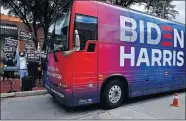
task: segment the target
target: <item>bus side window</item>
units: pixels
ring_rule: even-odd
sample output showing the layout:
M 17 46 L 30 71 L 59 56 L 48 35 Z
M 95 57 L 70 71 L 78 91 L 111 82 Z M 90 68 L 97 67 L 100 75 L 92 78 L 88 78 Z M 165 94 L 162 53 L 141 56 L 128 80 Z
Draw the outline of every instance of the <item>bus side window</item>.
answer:
M 95 17 L 88 16 L 76 14 L 75 22 L 75 26 L 74 28 L 76 31 L 77 29 L 79 34 L 80 40 L 80 50 L 84 50 L 85 48 L 86 42 L 89 40 L 97 40 L 97 18 Z
M 94 43 L 90 43 L 88 46 L 87 52 L 94 52 L 96 44 Z

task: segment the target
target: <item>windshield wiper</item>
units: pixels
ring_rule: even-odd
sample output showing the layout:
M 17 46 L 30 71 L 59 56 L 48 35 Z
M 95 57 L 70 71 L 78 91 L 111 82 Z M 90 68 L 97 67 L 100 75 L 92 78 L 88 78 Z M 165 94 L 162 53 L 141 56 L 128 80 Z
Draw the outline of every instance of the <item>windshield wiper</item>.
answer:
M 55 62 L 58 62 L 58 59 L 55 52 L 52 54 L 54 54 L 54 58 Z

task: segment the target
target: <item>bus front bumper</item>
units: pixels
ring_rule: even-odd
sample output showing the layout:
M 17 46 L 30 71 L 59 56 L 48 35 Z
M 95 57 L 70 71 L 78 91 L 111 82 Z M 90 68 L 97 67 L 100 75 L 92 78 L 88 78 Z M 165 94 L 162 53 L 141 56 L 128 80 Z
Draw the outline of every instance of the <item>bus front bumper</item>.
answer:
M 48 81 L 45 85 L 46 89 L 49 93 L 50 94 L 58 101 L 64 105 L 69 107 L 73 107 L 72 93 L 72 89 L 65 89 L 58 87 L 55 86 L 49 82 Z

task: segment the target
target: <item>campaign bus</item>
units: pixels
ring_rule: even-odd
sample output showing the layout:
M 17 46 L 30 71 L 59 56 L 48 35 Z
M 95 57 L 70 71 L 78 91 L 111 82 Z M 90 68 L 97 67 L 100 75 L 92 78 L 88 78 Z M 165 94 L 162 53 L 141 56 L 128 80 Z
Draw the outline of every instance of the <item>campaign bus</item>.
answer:
M 142 96 L 164 92 L 173 91 L 185 88 L 185 77 L 186 73 L 185 60 L 185 25 L 180 23 L 163 19 L 153 16 L 134 10 L 99 1 L 80 1 L 76 0 L 67 2 L 59 11 L 49 28 L 48 44 L 47 48 L 47 67 L 46 90 L 52 95 L 54 99 L 69 107 L 85 105 L 96 103 L 102 103 L 107 108 L 115 108 L 121 105 L 126 100 L 132 97 Z

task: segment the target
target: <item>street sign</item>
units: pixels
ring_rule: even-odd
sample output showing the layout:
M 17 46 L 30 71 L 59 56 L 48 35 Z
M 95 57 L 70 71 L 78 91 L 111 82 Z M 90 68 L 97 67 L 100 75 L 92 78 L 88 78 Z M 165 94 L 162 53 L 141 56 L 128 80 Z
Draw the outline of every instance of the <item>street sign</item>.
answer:
M 35 51 L 35 45 L 33 41 L 26 41 L 24 47 L 26 53 L 34 53 Z
M 35 48 L 34 44 L 25 44 L 25 50 L 35 50 Z
M 28 32 L 20 31 L 19 39 L 21 40 L 30 41 L 32 40 L 32 33 Z
M 36 51 L 34 50 L 25 50 L 26 53 L 34 53 Z
M 38 53 L 27 53 L 27 61 L 30 62 L 39 62 L 40 60 L 40 54 Z
M 18 44 L 18 40 L 7 38 L 5 38 L 5 46 L 16 48 L 17 48 Z
M 7 53 L 9 52 L 5 53 L 4 54 L 4 58 L 6 55 L 10 55 L 8 56 L 13 57 L 13 53 Z
M 5 43 L 3 49 L 3 54 L 5 57 L 8 53 L 9 56 L 13 56 L 14 51 L 16 51 L 18 44 L 18 40 L 7 38 L 5 38 Z
M 46 58 L 46 53 L 43 51 L 41 51 L 40 56 L 44 58 Z
M 13 53 L 14 50 L 13 47 L 8 46 L 4 46 L 3 51 L 4 49 L 4 53 Z

